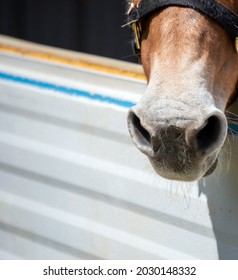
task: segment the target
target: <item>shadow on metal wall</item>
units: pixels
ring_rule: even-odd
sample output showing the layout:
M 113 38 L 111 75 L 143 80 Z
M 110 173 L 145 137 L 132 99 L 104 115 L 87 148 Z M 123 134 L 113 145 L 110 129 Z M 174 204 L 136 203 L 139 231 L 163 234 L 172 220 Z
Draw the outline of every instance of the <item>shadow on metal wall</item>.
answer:
M 199 187 L 200 193 L 203 193 L 207 198 L 208 207 L 214 233 L 216 238 L 218 254 L 219 259 L 231 259 L 238 260 L 238 223 L 233 222 L 237 220 L 238 214 L 238 175 L 237 171 L 238 161 L 238 152 L 236 148 L 238 144 L 238 138 L 234 136 L 230 136 L 225 146 L 222 157 L 221 166 L 218 167 L 214 175 L 211 176 L 206 179 L 206 185 L 204 186 L 202 182 L 199 182 Z

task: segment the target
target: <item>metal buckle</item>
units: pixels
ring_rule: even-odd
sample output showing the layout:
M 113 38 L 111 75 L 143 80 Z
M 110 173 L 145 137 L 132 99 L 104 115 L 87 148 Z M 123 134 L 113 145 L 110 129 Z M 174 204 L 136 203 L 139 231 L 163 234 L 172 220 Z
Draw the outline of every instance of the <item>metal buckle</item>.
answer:
M 128 6 L 129 4 L 128 9 L 126 13 L 127 15 L 131 15 L 130 14 L 134 8 L 138 9 L 140 4 L 140 1 L 135 3 L 131 0 L 128 4 Z
M 126 13 L 126 15 L 130 15 L 131 11 L 135 8 L 135 4 L 133 2 L 129 2 L 129 7 Z

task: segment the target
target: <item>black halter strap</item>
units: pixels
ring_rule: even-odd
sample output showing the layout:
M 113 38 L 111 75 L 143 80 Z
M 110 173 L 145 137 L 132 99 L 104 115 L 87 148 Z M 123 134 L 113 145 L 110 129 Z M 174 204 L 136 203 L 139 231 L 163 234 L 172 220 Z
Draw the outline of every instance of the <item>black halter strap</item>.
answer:
M 217 2 L 213 0 L 142 0 L 138 6 L 134 5 L 130 3 L 131 7 L 128 12 L 128 16 L 127 25 L 131 25 L 138 22 L 143 18 L 155 11 L 169 6 L 188 7 L 198 11 L 204 14 L 215 21 L 227 31 L 235 42 L 238 53 L 238 15 L 231 11 L 227 8 Z M 135 29 L 135 27 L 131 26 Z M 139 32 L 137 29 L 137 33 Z

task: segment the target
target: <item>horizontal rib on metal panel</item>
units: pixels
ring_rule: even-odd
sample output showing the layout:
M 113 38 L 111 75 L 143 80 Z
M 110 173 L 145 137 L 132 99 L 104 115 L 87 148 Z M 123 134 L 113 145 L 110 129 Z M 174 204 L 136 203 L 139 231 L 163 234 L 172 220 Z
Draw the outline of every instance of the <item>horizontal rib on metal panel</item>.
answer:
M 129 139 L 126 124 L 126 117 L 129 104 L 137 102 L 145 88 L 145 82 L 139 79 L 111 74 L 19 54 L 2 51 L 0 55 L 1 64 L 0 91 L 0 258 L 9 259 L 192 259 L 238 258 L 238 226 L 236 222 L 238 217 L 237 160 L 237 137 L 230 137 L 223 153 L 223 159 L 215 174 L 197 183 L 181 183 L 167 181 L 155 175 L 145 157 L 138 152 Z M 42 52 L 42 48 L 34 46 L 34 51 Z M 118 65 L 113 61 L 104 60 L 111 65 Z M 31 49 L 31 45 L 24 44 L 24 48 Z M 83 95 L 75 94 L 80 92 L 88 93 Z M 70 55 L 61 51 L 60 55 Z M 227 172 L 227 163 L 231 164 Z M 126 68 L 127 64 L 119 65 Z M 132 65 L 127 66 L 133 70 Z M 12 42 L 9 38 L 8 45 Z

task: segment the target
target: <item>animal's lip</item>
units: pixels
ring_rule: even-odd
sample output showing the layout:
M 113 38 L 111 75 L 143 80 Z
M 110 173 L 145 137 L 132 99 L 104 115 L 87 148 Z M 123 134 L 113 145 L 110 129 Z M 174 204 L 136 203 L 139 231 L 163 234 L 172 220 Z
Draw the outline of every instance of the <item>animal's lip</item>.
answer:
M 186 167 L 175 170 L 176 169 L 168 169 L 167 172 L 165 167 L 165 169 L 161 168 L 161 162 L 159 158 L 160 157 L 148 157 L 154 169 L 158 175 L 171 180 L 171 179 L 181 181 L 195 181 L 201 179 L 202 177 L 206 177 L 212 174 L 215 170 L 217 166 L 218 162 L 218 157 L 216 158 L 207 170 L 203 171 L 201 170 L 203 169 L 204 170 L 206 165 L 204 161 L 203 162 L 202 166 L 204 167 L 200 169 L 200 173 L 198 167 L 196 168 L 192 168 L 189 173 L 189 171 L 185 172 L 182 171 L 186 169 Z
M 168 167 L 161 165 L 161 159 L 160 161 L 158 157 L 148 157 L 150 161 L 153 168 L 158 175 L 164 178 L 169 180 L 184 181 L 195 181 L 201 177 L 201 175 L 191 172 L 184 172 L 185 168 L 173 168 L 172 166 Z

